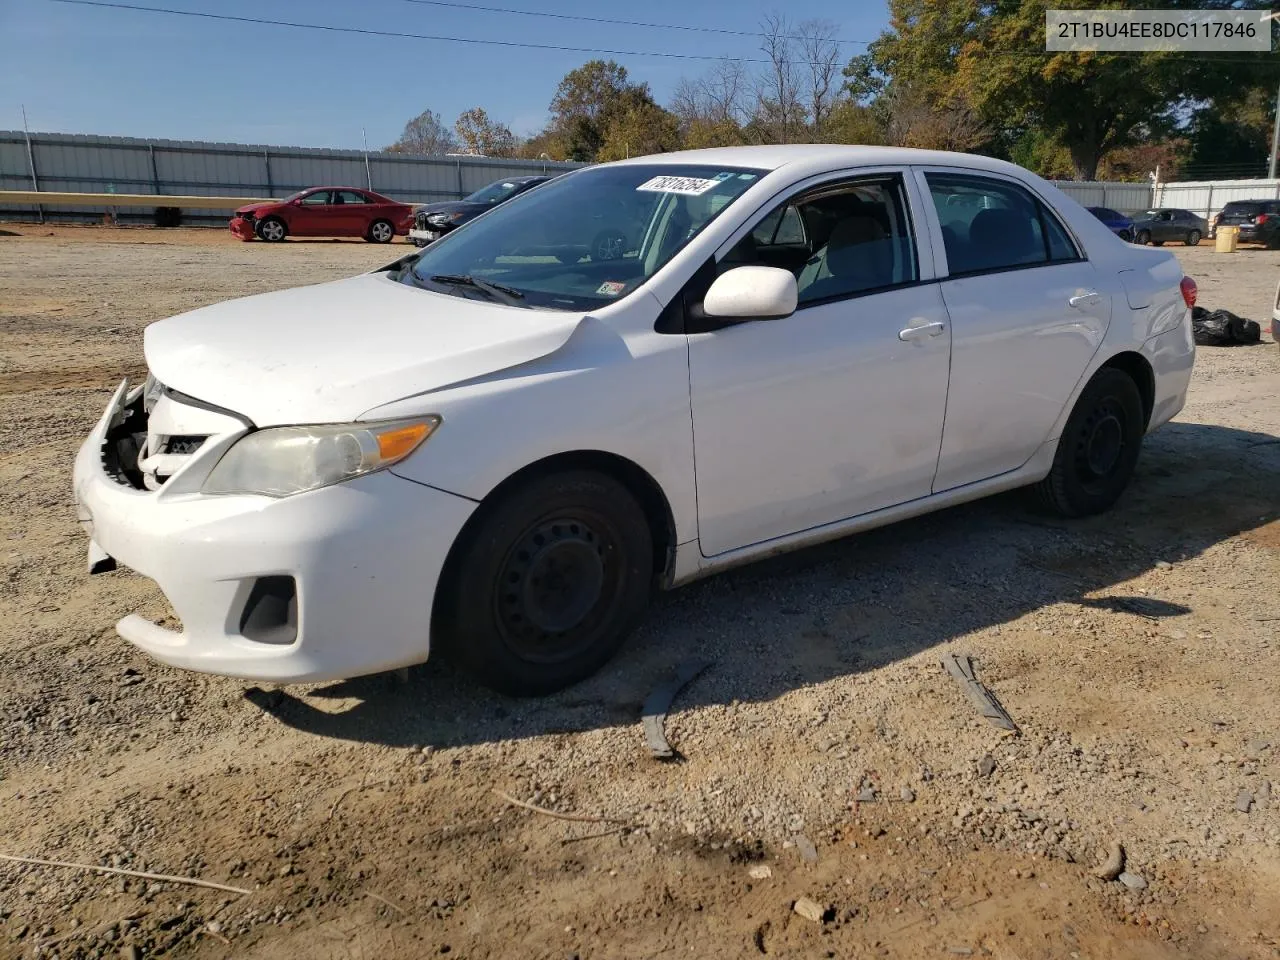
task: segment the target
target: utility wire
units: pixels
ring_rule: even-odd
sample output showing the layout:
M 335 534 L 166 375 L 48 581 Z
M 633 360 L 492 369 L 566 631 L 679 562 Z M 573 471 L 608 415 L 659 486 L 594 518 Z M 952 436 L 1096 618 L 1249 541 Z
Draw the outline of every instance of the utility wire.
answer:
M 633 51 L 603 48 L 562 45 L 413 33 L 355 27 L 348 27 L 197 11 L 146 6 L 109 0 L 47 0 L 51 2 L 102 8 L 174 15 L 211 20 L 275 26 L 371 36 L 521 48 L 551 51 L 587 53 L 614 56 L 648 57 L 700 61 L 724 61 L 765 64 L 772 61 L 765 59 L 650 51 Z M 791 62 L 797 65 L 825 66 L 825 64 L 797 60 Z
M 446 0 L 401 0 L 404 2 L 423 5 L 564 20 L 623 26 L 689 31 L 742 37 L 763 38 L 770 35 L 762 32 L 668 23 L 658 23 L 578 15 L 490 6 Z M 872 41 L 832 38 L 830 43 L 867 46 Z M 799 40 L 812 39 L 801 35 L 780 34 L 778 39 Z
M 158 7 L 107 0 L 46 0 L 50 2 L 101 8 L 182 16 L 210 20 L 285 27 L 327 32 L 371 36 L 565 52 L 587 53 L 611 56 L 644 57 L 683 60 L 761 64 L 773 63 L 770 59 L 652 51 L 640 51 L 525 42 L 483 38 L 473 38 L 340 26 Z M 984 58 L 1030 58 L 1039 60 L 1062 54 L 1039 51 L 1018 52 L 983 52 Z M 1242 62 L 1236 57 L 1208 57 L 1188 50 L 1187 54 L 1200 62 Z M 1280 68 L 1280 60 L 1252 62 L 1254 68 Z M 825 63 L 799 60 L 788 60 L 795 66 L 830 66 Z M 1125 55 L 1125 52 L 1106 52 L 1108 56 Z M 1128 52 L 1141 56 L 1143 52 Z

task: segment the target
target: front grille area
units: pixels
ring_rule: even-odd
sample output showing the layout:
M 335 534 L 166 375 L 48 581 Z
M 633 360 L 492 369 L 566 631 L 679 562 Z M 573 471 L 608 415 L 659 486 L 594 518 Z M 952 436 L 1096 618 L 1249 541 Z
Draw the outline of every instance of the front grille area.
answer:
M 173 455 L 190 455 L 197 451 L 209 437 L 204 436 L 190 435 L 175 435 L 167 438 L 162 445 L 160 452 Z

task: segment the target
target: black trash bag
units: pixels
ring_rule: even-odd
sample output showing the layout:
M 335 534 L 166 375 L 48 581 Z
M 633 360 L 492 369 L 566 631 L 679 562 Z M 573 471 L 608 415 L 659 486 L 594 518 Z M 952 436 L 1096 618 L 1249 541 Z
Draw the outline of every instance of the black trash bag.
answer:
M 1196 344 L 1212 346 L 1246 345 L 1260 342 L 1261 329 L 1258 323 L 1225 310 L 1216 310 L 1211 312 L 1201 307 L 1193 307 L 1192 312 L 1193 337 Z

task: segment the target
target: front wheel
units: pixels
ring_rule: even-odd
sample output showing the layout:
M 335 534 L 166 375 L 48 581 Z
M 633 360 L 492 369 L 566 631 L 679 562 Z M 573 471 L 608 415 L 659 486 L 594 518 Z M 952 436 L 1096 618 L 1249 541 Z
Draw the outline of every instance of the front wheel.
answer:
M 645 514 L 631 492 L 613 477 L 592 471 L 577 470 L 537 477 L 494 502 L 482 505 L 451 554 L 439 587 L 433 634 L 450 656 L 487 686 L 511 696 L 546 695 L 588 677 L 611 658 L 646 609 L 653 576 L 653 544 Z
M 1138 232 L 1136 236 L 1136 243 L 1140 245 L 1146 245 L 1150 243 L 1152 238 L 1149 231 L 1144 230 Z
M 1100 513 L 1113 505 L 1127 486 L 1135 469 L 1145 428 L 1142 400 L 1137 386 L 1128 374 L 1116 368 L 1104 367 L 1086 385 L 1075 405 L 1060 438 L 1050 474 L 1036 487 L 1041 499 L 1048 507 L 1067 517 L 1080 517 Z
M 272 216 L 260 221 L 256 225 L 255 231 L 260 239 L 269 242 L 280 242 L 284 240 L 288 232 L 285 224 L 280 218 Z
M 366 235 L 366 240 L 370 242 L 381 243 L 388 243 L 394 238 L 395 232 L 393 224 L 386 220 L 374 220 L 370 226 Z
M 1201 233 L 1197 230 L 1192 229 L 1186 236 L 1185 241 L 1185 246 L 1197 246 L 1201 239 Z
M 1132 232 L 1126 229 L 1121 229 L 1117 235 L 1119 238 L 1128 243 L 1133 243 L 1133 237 Z

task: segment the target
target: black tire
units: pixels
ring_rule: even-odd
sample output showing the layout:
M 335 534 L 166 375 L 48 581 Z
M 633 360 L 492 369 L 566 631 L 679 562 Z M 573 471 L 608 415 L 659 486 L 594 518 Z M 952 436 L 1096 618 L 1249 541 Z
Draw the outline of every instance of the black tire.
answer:
M 432 635 L 451 658 L 487 686 L 510 696 L 546 695 L 589 677 L 612 657 L 646 610 L 654 574 L 652 538 L 643 510 L 626 486 L 607 475 L 583 469 L 536 477 L 493 502 L 484 504 L 468 525 L 448 560 L 438 593 Z
M 260 239 L 269 242 L 281 242 L 287 237 L 288 233 L 287 225 L 279 217 L 271 216 L 259 221 L 255 224 L 255 232 Z
M 1137 386 L 1129 375 L 1116 368 L 1104 367 L 1095 374 L 1081 393 L 1062 433 L 1050 473 L 1036 488 L 1043 504 L 1063 516 L 1080 517 L 1103 512 L 1113 505 L 1128 485 L 1137 462 L 1145 429 L 1142 400 Z
M 1265 248 L 1269 250 L 1275 250 L 1280 249 L 1280 232 L 1277 232 L 1270 235 L 1266 240 L 1264 244 Z
M 1193 229 L 1186 234 L 1185 243 L 1186 246 L 1196 246 L 1200 243 L 1201 237 L 1200 231 Z
M 389 243 L 394 239 L 395 233 L 395 227 L 390 221 L 383 219 L 378 219 L 371 223 L 366 234 L 365 238 L 368 242 L 379 243 Z
M 1152 245 L 1158 247 L 1163 246 L 1164 241 L 1152 239 Z
M 626 240 L 625 236 L 621 231 L 614 229 L 608 229 L 600 232 L 592 239 L 590 256 L 593 261 L 601 262 L 621 259 L 625 255 Z
M 1150 232 L 1145 230 L 1137 232 L 1136 239 L 1136 243 L 1140 245 L 1146 245 L 1150 243 L 1152 238 Z
M 1128 229 L 1123 229 L 1116 235 L 1121 239 L 1127 243 L 1133 243 L 1133 238 L 1132 234 Z

